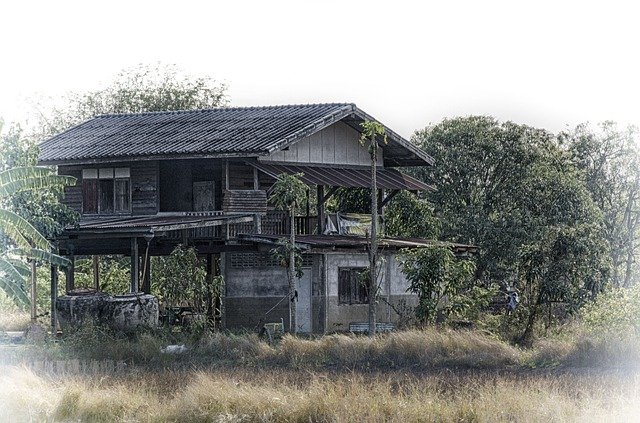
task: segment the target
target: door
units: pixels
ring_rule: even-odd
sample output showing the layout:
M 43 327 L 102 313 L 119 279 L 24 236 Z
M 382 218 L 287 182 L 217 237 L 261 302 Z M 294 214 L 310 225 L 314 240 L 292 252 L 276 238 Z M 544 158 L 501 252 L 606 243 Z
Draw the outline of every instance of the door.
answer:
M 214 181 L 202 181 L 198 182 L 193 182 L 193 211 L 214 211 L 215 209 Z
M 305 268 L 303 276 L 297 280 L 297 284 L 298 300 L 296 306 L 296 323 L 298 332 L 304 333 L 308 333 L 312 332 L 311 315 L 311 268 Z

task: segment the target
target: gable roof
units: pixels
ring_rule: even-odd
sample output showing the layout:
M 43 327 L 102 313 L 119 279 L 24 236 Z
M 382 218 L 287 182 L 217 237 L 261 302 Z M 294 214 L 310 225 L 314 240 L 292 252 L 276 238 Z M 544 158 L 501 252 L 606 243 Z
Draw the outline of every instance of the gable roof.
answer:
M 101 115 L 74 127 L 43 142 L 39 159 L 41 164 L 88 163 L 110 160 L 155 159 L 201 157 L 249 157 L 264 156 L 293 144 L 303 138 L 341 120 L 358 130 L 361 121 L 374 119 L 350 103 L 330 103 L 326 104 L 292 105 L 259 107 L 220 108 L 200 110 Z M 386 166 L 408 166 L 432 164 L 433 159 L 414 145 L 386 127 L 389 143 L 383 146 Z

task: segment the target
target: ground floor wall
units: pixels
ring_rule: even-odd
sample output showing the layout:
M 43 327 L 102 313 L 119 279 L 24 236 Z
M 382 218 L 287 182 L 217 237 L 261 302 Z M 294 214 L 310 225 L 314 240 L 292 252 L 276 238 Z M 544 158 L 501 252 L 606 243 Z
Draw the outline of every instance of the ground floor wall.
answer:
M 339 281 L 339 272 L 343 269 L 364 269 L 369 267 L 369 259 L 367 254 L 361 253 L 327 253 L 326 258 L 326 283 L 327 287 L 325 332 L 348 331 L 350 323 L 357 323 L 368 322 L 368 303 L 360 304 L 349 304 L 341 301 Z M 380 287 L 379 298 L 376 310 L 376 318 L 378 322 L 388 322 L 399 324 L 402 319 L 411 316 L 414 308 L 417 304 L 417 295 L 406 292 L 409 285 L 401 269 L 395 253 L 387 253 L 380 256 L 382 262 L 378 278 Z
M 225 298 L 224 302 L 225 326 L 229 329 L 258 329 L 265 323 L 283 321 L 285 330 L 289 330 L 288 282 L 286 269 L 274 260 L 269 252 L 224 253 Z M 367 253 L 347 253 L 341 252 L 306 255 L 303 265 L 303 277 L 296 280 L 297 297 L 296 302 L 296 322 L 299 332 L 325 333 L 330 332 L 348 331 L 350 323 L 368 322 L 368 304 L 346 303 L 341 300 L 339 289 L 339 272 L 348 269 L 365 269 L 369 265 Z M 387 253 L 383 257 L 379 279 L 381 286 L 377 308 L 377 321 L 397 323 L 412 314 L 418 297 L 407 292 L 408 283 L 401 270 L 395 254 Z

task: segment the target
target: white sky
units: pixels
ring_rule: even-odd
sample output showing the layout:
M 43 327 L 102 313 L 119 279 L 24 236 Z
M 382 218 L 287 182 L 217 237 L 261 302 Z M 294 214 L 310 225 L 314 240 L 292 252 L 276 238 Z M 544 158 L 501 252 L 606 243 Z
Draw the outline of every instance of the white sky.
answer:
M 229 85 L 232 106 L 343 101 L 352 102 L 404 136 L 448 116 L 486 114 L 557 131 L 581 122 L 609 120 L 640 125 L 640 15 L 633 2 L 599 1 L 447 1 L 219 1 L 33 1 L 15 0 L 2 3 L 0 19 L 0 115 L 7 121 L 23 119 L 28 108 L 23 100 L 37 93 L 56 97 L 69 90 L 80 91 L 99 87 L 124 68 L 143 63 L 175 64 L 190 74 L 211 76 Z

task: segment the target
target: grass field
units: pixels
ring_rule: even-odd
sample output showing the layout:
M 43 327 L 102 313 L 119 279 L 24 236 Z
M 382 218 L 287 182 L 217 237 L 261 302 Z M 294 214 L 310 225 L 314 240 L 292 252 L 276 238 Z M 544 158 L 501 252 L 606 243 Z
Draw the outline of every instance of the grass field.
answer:
M 640 379 L 637 373 L 619 372 L 591 373 L 583 370 L 576 373 L 531 373 L 457 372 L 443 371 L 424 373 L 386 372 L 331 372 L 273 369 L 252 369 L 193 371 L 164 371 L 96 378 L 70 377 L 56 380 L 39 376 L 24 368 L 13 367 L 4 370 L 0 379 L 0 421 L 155 421 L 194 422 L 235 421 L 394 421 L 403 422 L 436 421 L 456 422 L 477 421 L 569 422 L 634 421 L 640 417 Z
M 175 422 L 268 421 L 280 422 L 325 421 L 423 421 L 470 422 L 518 421 L 529 422 L 640 421 L 640 348 L 635 340 L 618 341 L 585 339 L 546 340 L 530 350 L 519 349 L 486 334 L 472 331 L 437 330 L 432 328 L 381 335 L 375 339 L 342 335 L 332 335 L 314 339 L 303 339 L 286 336 L 276 345 L 270 346 L 253 335 L 213 335 L 189 344 L 187 353 L 179 355 L 163 355 L 159 348 L 167 343 L 166 337 L 147 333 L 132 340 L 90 330 L 62 342 L 28 345 L 14 351 L 13 363 L 0 368 L 0 421 L 171 421 Z M 54 360 L 74 358 L 96 360 L 113 359 L 126 361 L 128 370 L 115 374 L 37 374 L 19 362 L 39 358 Z

